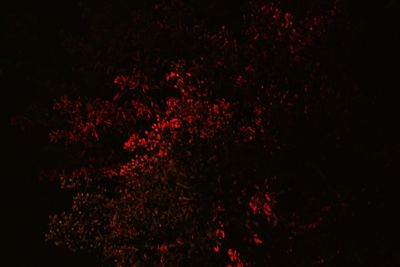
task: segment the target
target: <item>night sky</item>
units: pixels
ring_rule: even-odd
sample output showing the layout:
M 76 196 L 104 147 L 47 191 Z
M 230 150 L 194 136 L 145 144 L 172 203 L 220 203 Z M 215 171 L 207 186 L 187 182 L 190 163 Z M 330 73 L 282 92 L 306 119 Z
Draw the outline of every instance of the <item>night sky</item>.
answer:
M 76 75 L 74 68 L 77 59 L 69 54 L 66 48 L 65 36 L 85 37 L 87 33 L 82 30 L 82 14 L 80 1 L 60 1 L 50 2 L 25 0 L 16 2 L 1 10 L 1 38 L 0 75 L 2 100 L 1 123 L 3 154 L 3 204 L 1 219 L 7 223 L 3 230 L 9 238 L 2 245 L 12 251 L 2 259 L 13 262 L 3 266 L 98 266 L 93 256 L 70 252 L 62 248 L 56 248 L 44 241 L 49 215 L 64 209 L 70 204 L 70 196 L 56 187 L 53 183 L 39 178 L 42 169 L 52 165 L 62 164 L 53 155 L 57 155 L 48 145 L 46 119 L 51 115 L 45 114 L 54 99 L 64 94 L 72 92 L 68 84 L 91 84 L 93 77 L 85 80 Z M 362 251 L 373 251 L 385 258 L 368 260 L 363 258 L 360 262 L 368 262 L 375 266 L 399 266 L 399 248 L 397 216 L 399 199 L 397 181 L 400 177 L 398 169 L 399 140 L 398 123 L 399 57 L 398 2 L 387 0 L 383 1 L 347 1 L 341 20 L 343 27 L 333 36 L 331 51 L 327 51 L 326 60 L 330 62 L 328 72 L 342 82 L 356 86 L 359 93 L 348 98 L 350 108 L 344 117 L 335 117 L 334 109 L 325 111 L 332 113 L 330 123 L 336 123 L 342 133 L 346 133 L 339 149 L 333 144 L 328 144 L 321 163 L 329 177 L 337 177 L 331 183 L 345 192 L 352 192 L 353 196 L 346 222 L 341 225 L 339 238 L 356 248 L 361 257 L 367 257 Z M 215 7 L 215 14 L 224 8 L 222 4 Z M 301 13 L 301 4 L 297 8 Z

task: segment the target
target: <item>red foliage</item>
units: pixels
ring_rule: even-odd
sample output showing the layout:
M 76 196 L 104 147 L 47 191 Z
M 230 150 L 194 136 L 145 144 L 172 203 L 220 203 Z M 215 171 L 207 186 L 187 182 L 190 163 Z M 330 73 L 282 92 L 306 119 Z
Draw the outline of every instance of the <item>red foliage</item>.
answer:
M 274 80 L 274 65 L 264 68 L 273 57 L 286 58 L 284 63 L 306 68 L 301 61 L 303 52 L 322 31 L 326 16 L 299 21 L 291 14 L 272 4 L 255 3 L 252 7 L 249 18 L 243 25 L 244 40 L 236 40 L 227 26 L 222 25 L 217 32 L 206 31 L 202 25 L 192 26 L 203 33 L 196 37 L 215 49 L 205 59 L 203 54 L 192 60 L 169 62 L 170 68 L 157 69 L 163 74 L 157 76 L 135 67 L 131 73 L 115 76 L 114 83 L 118 91 L 109 99 L 89 99 L 62 97 L 53 105 L 64 117 L 67 125 L 50 132 L 50 140 L 78 147 L 80 159 L 87 165 L 65 172 L 61 177 L 62 187 L 73 189 L 75 193 L 71 211 L 54 216 L 51 221 L 48 238 L 74 249 L 91 249 L 99 251 L 107 259 L 113 260 L 118 267 L 141 261 L 149 265 L 175 265 L 197 255 L 227 251 L 229 266 L 245 266 L 245 256 L 230 247 L 241 240 L 246 240 L 248 247 L 260 247 L 268 243 L 263 237 L 279 222 L 275 212 L 276 198 L 270 187 L 259 187 L 260 181 L 269 183 L 264 174 L 249 178 L 233 172 L 236 163 L 223 153 L 240 149 L 241 157 L 249 156 L 248 148 L 257 147 L 267 154 L 280 146 L 273 118 L 277 114 L 289 114 L 292 107 L 301 107 L 307 93 L 302 86 L 313 75 L 305 71 L 299 82 L 300 88 L 287 88 L 288 84 Z M 234 231 L 238 219 L 243 226 L 240 239 Z M 228 67 L 229 73 L 218 78 L 216 73 Z M 107 142 L 111 135 L 118 140 L 110 146 Z M 244 67 L 238 63 L 240 55 L 246 63 Z M 236 213 L 243 214 L 236 218 L 229 216 Z M 232 199 L 237 201 L 234 208 L 231 204 Z M 267 226 L 262 231 L 260 225 Z

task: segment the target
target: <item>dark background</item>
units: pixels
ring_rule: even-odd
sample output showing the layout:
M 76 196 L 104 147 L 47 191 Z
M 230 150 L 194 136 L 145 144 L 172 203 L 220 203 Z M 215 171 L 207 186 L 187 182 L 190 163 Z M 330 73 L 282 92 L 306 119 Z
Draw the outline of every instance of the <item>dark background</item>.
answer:
M 65 46 L 65 35 L 86 36 L 81 29 L 81 10 L 79 1 L 55 1 L 51 3 L 25 0 L 15 2 L 1 10 L 1 29 L 0 72 L 2 108 L 1 137 L 4 156 L 2 177 L 3 205 L 2 214 L 3 230 L 8 237 L 2 245 L 11 250 L 4 259 L 13 263 L 6 266 L 97 266 L 92 255 L 74 254 L 63 249 L 55 248 L 43 241 L 47 226 L 48 215 L 62 210 L 69 202 L 67 193 L 59 191 L 53 183 L 39 179 L 41 169 L 52 163 L 52 153 L 48 152 L 46 125 L 41 123 L 46 117 L 45 112 L 55 97 L 70 92 L 68 88 L 57 84 L 68 84 L 68 79 L 76 79 L 73 75 L 73 62 Z M 394 1 L 347 1 L 341 16 L 341 25 L 332 39 L 332 48 L 325 60 L 329 61 L 330 73 L 337 76 L 339 80 L 358 87 L 358 94 L 349 96 L 350 107 L 345 116 L 335 117 L 334 109 L 326 111 L 332 113 L 330 123 L 335 123 L 338 130 L 344 133 L 341 148 L 326 148 L 326 152 L 320 163 L 328 177 L 336 177 L 332 184 L 354 195 L 349 204 L 351 209 L 341 229 L 340 237 L 359 259 L 360 265 L 393 266 L 400 264 L 398 253 L 398 225 L 396 220 L 399 202 L 397 181 L 399 177 L 398 165 L 399 141 L 398 123 L 399 57 L 398 4 Z

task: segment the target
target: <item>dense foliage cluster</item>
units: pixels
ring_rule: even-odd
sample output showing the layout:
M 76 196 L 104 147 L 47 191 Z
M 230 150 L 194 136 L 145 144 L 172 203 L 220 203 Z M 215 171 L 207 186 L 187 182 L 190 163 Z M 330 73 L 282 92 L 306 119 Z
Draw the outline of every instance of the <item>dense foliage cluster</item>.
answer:
M 77 97 L 63 96 L 53 105 L 63 119 L 50 134 L 51 142 L 64 144 L 74 158 L 67 168 L 58 171 L 61 186 L 74 193 L 71 209 L 51 217 L 47 238 L 70 249 L 96 251 L 106 262 L 120 266 L 259 266 L 270 263 L 303 265 L 320 263 L 334 259 L 336 251 L 329 251 L 324 255 L 313 255 L 305 262 L 299 262 L 297 256 L 303 253 L 297 241 L 311 235 L 335 212 L 344 207 L 339 198 L 324 186 L 318 187 L 319 202 L 314 201 L 317 196 L 303 191 L 308 185 L 299 186 L 297 191 L 289 187 L 301 183 L 287 170 L 282 156 L 296 137 L 298 127 L 305 127 L 309 114 L 317 113 L 323 98 L 332 93 L 317 59 L 318 46 L 336 13 L 335 3 L 317 15 L 297 16 L 276 4 L 253 1 L 242 7 L 240 24 L 211 27 L 206 22 L 190 21 L 191 9 L 179 2 L 155 4 L 146 16 L 144 11 L 135 17 L 134 26 L 141 26 L 146 18 L 146 28 L 137 28 L 126 34 L 137 45 L 132 60 L 124 66 L 112 68 L 109 72 L 118 72 L 109 88 L 112 92 L 100 97 Z M 158 42 L 166 35 L 174 36 L 177 44 L 166 44 Z M 171 53 L 175 45 L 182 50 Z

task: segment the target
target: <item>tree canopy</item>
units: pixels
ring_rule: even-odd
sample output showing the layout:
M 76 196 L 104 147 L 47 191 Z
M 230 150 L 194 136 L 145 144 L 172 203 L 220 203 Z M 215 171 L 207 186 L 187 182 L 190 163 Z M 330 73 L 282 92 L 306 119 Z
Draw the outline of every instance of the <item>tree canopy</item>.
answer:
M 344 39 L 337 38 L 346 27 L 346 5 L 340 1 L 305 1 L 302 6 L 286 1 L 236 1 L 227 9 L 225 3 L 182 1 L 168 1 L 130 2 L 82 1 L 81 8 L 82 39 L 65 33 L 63 41 L 74 70 L 68 83 L 61 86 L 63 94 L 54 101 L 51 112 L 45 119 L 49 129 L 49 139 L 61 162 L 42 172 L 71 195 L 70 207 L 50 217 L 46 239 L 58 246 L 63 246 L 73 251 L 87 251 L 96 255 L 105 266 L 287 266 L 338 265 L 358 262 L 358 256 L 349 254 L 342 242 L 340 226 L 351 211 L 353 192 L 346 191 L 334 172 L 327 173 L 324 163 L 349 140 L 344 140 L 351 128 L 345 118 L 360 93 L 356 84 L 342 72 L 335 56 L 347 56 L 337 52 Z

